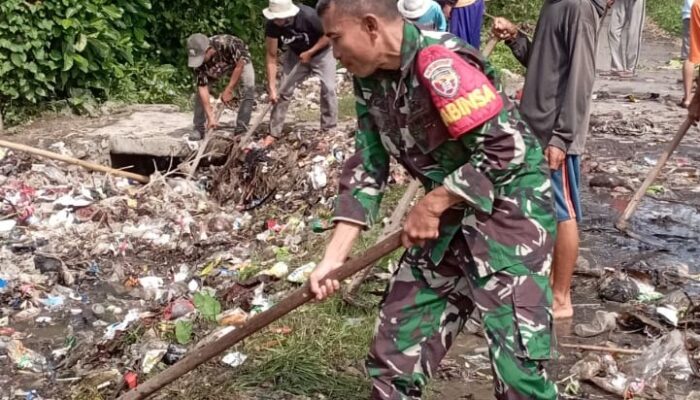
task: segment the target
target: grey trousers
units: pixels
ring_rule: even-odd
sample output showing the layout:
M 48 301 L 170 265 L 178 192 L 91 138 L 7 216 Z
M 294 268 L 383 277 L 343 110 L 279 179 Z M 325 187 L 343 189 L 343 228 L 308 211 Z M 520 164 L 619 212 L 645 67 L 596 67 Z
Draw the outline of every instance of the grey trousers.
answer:
M 642 36 L 645 14 L 645 0 L 616 0 L 612 8 L 611 21 L 610 21 L 608 37 L 611 51 L 611 69 L 615 71 L 635 71 L 638 63 L 641 46 Z
M 240 103 L 237 116 L 236 132 L 245 132 L 249 126 L 254 103 L 255 91 L 255 75 L 252 63 L 247 63 L 244 67 L 242 73 L 237 89 L 241 97 Z M 196 91 L 194 101 L 194 119 L 193 121 L 195 130 L 201 133 L 203 137 L 206 130 L 207 119 L 201 99 Z M 211 91 L 214 82 L 210 82 L 209 90 Z M 230 78 L 230 74 L 226 78 Z
M 320 121 L 321 129 L 331 129 L 337 126 L 338 105 L 336 93 L 336 61 L 329 46 L 329 48 L 315 55 L 308 64 L 299 64 L 294 74 L 289 77 L 290 81 L 285 91 L 279 93 L 278 101 L 272 110 L 270 121 L 270 135 L 277 138 L 281 135 L 286 116 L 296 85 L 313 74 L 319 76 L 321 84 L 320 103 L 321 116 Z M 289 50 L 284 54 L 283 67 L 283 80 L 288 76 L 299 60 L 296 54 Z

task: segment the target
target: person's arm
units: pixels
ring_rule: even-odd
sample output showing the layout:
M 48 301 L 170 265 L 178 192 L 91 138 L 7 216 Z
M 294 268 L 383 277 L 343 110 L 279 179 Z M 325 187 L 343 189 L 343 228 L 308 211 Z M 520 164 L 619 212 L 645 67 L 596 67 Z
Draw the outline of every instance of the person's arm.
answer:
M 198 82 L 198 88 L 197 92 L 206 115 L 208 124 L 208 128 L 212 128 L 212 129 L 217 127 L 217 122 L 214 116 L 213 110 L 210 103 L 210 95 L 208 85 L 205 80 L 204 86 L 201 84 L 203 80 L 199 79 Z
M 442 9 L 438 6 L 437 5 L 435 12 L 435 24 L 436 26 L 438 31 L 443 32 L 447 30 L 447 21 L 444 13 Z
M 320 281 L 327 274 L 341 265 L 346 259 L 355 240 L 362 230 L 370 226 L 377 220 L 379 208 L 389 174 L 389 155 L 382 145 L 378 129 L 371 116 L 359 82 L 354 80 L 354 89 L 356 100 L 356 111 L 358 119 L 358 127 L 355 138 L 355 153 L 345 162 L 340 178 L 338 194 L 333 221 L 336 225 L 333 237 L 326 250 L 323 260 L 313 271 L 310 278 L 311 289 L 320 301 L 339 289 L 338 281 Z
M 493 20 L 492 32 L 496 38 L 503 40 L 511 50 L 515 58 L 527 69 L 530 59 L 531 43 L 528 37 L 519 31 L 517 27 L 510 21 L 502 17 L 498 17 Z
M 268 36 L 265 43 L 266 47 L 266 68 L 268 84 L 268 93 L 270 97 L 270 102 L 275 103 L 277 102 L 277 92 L 276 88 L 277 72 L 277 61 L 278 43 L 278 39 Z
M 222 94 L 222 99 L 224 103 L 228 103 L 232 100 L 233 96 L 233 92 L 242 74 L 246 61 L 244 60 L 239 60 L 236 64 L 236 66 L 233 70 L 228 84 L 224 90 Z
M 312 48 L 308 50 L 312 55 L 312 56 L 327 48 L 330 44 L 330 38 L 324 35 L 317 42 Z
M 310 29 L 314 30 L 316 34 L 318 34 L 320 38 L 310 49 L 300 54 L 299 58 L 302 63 L 306 63 L 310 62 L 311 58 L 318 53 L 323 50 L 330 45 L 330 40 L 325 34 L 320 18 L 314 14 L 315 15 L 306 16 L 310 27 Z
M 309 277 L 309 281 L 311 290 L 316 296 L 316 300 L 322 300 L 331 295 L 340 288 L 340 283 L 336 280 L 331 281 L 324 278 L 331 272 L 341 266 L 348 257 L 352 249 L 354 243 L 359 236 L 362 229 L 359 225 L 346 222 L 337 223 L 330 241 L 326 248 L 323 259 L 314 269 Z

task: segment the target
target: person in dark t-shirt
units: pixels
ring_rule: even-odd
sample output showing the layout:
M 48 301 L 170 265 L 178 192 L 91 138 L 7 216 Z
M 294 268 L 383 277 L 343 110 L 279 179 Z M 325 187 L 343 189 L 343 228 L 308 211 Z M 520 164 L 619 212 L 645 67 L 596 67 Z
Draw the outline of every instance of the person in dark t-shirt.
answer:
M 321 111 L 321 129 L 332 130 L 337 125 L 336 65 L 329 39 L 325 36 L 321 22 L 314 9 L 305 5 L 296 5 L 290 0 L 270 0 L 269 7 L 262 11 L 268 21 L 265 28 L 266 40 L 266 65 L 270 102 L 274 104 L 270 121 L 270 135 L 264 140 L 267 146 L 281 135 L 285 118 L 295 86 L 313 74 L 319 76 L 321 81 L 320 107 Z M 283 48 L 283 74 L 289 81 L 286 88 L 280 88 L 281 92 L 277 92 L 277 54 L 279 48 Z

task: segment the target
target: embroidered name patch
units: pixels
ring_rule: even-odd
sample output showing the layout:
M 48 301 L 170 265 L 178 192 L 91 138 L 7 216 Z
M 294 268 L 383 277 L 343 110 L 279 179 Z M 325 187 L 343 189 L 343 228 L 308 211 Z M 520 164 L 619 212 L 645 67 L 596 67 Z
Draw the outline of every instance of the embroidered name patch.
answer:
M 441 58 L 430 63 L 423 74 L 424 78 L 429 81 L 433 90 L 438 94 L 446 98 L 453 98 L 457 93 L 460 82 L 460 78 L 453 67 L 453 60 L 448 58 Z
M 440 45 L 432 45 L 421 50 L 418 55 L 416 63 L 421 83 L 428 88 L 433 103 L 439 112 L 440 116 L 448 131 L 453 138 L 458 138 L 498 115 L 503 107 L 503 100 L 489 79 L 478 69 L 467 62 L 454 52 Z

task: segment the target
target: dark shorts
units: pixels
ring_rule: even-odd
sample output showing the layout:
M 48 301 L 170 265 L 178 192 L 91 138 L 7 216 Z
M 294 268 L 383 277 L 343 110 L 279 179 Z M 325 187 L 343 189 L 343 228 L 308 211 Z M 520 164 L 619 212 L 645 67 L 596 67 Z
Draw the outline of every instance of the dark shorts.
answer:
M 567 155 L 564 164 L 560 170 L 553 171 L 551 175 L 555 204 L 555 212 L 558 223 L 574 219 L 580 223 L 582 215 L 579 186 L 580 188 L 580 166 L 579 155 Z

